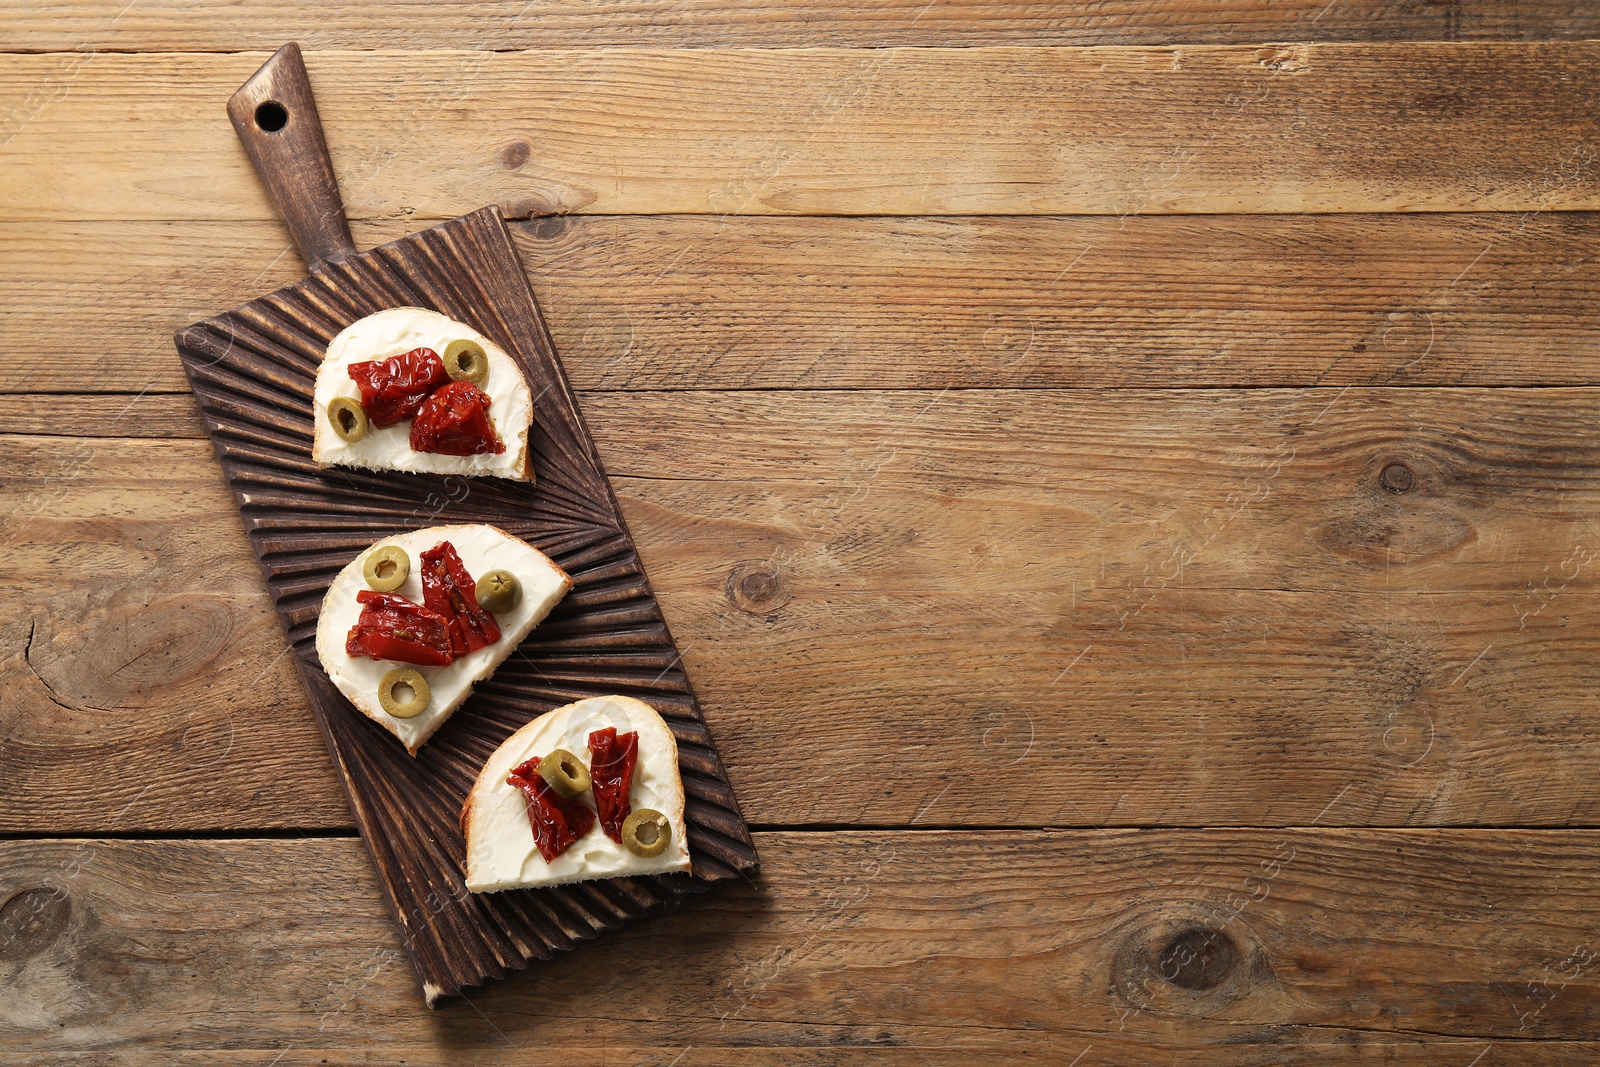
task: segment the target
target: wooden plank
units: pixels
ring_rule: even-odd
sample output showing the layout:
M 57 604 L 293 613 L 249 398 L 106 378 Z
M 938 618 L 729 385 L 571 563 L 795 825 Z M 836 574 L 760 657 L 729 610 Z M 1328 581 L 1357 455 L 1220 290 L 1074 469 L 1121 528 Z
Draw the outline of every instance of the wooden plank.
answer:
M 202 441 L 182 445 L 182 457 L 140 455 L 122 442 L 39 438 L 28 447 L 7 449 L 0 537 L 9 549 L 0 559 L 0 672 L 7 680 L 0 688 L 0 793 L 13 810 L 0 824 L 8 830 L 75 809 L 105 831 L 155 826 L 202 830 L 250 823 L 266 827 L 349 825 L 350 815 L 241 526 L 217 521 L 233 505 L 214 458 L 207 464 Z M 140 417 L 123 405 L 129 422 Z
M 272 50 L 291 38 L 307 49 L 521 49 L 601 47 L 746 47 L 1192 44 L 1260 41 L 1585 39 L 1600 35 L 1600 18 L 1580 6 L 1548 0 L 1496 0 L 1443 4 L 1417 0 L 1360 0 L 1331 4 L 1324 0 L 1219 0 L 1205 3 L 1071 2 L 997 4 L 887 0 L 861 7 L 822 0 L 768 0 L 759 4 L 737 4 L 722 0 L 589 0 L 539 0 L 526 4 L 410 2 L 390 4 L 381 12 L 357 3 L 234 3 L 220 17 L 202 18 L 180 0 L 143 0 L 133 6 L 112 0 L 78 0 L 44 11 L 19 5 L 7 11 L 6 51 L 217 51 Z
M 354 218 L 449 218 L 482 203 L 500 203 L 511 217 L 557 214 L 1113 214 L 1587 209 L 1600 203 L 1593 141 L 1600 42 L 1066 48 L 581 50 L 538 52 L 322 52 L 307 57 L 347 206 Z M 263 60 L 262 54 L 52 54 L 0 56 L 0 219 L 272 219 L 271 210 L 220 112 L 221 102 Z
M 0 1015 L 0 1058 L 18 1063 L 117 1053 L 116 1063 L 263 1064 L 655 1063 L 956 1064 L 1016 1063 L 1264 1065 L 1291 1062 L 1379 1064 L 1575 1064 L 1599 1055 L 1600 989 L 1595 980 L 1598 839 L 1587 831 L 1301 831 L 763 833 L 761 878 L 428 1013 L 379 906 L 366 858 L 355 840 L 15 841 L 0 844 L 0 901 L 5 901 L 0 973 L 9 992 Z
M 1591 342 L 1600 326 L 1600 215 L 1552 212 L 1535 215 L 1475 214 L 894 219 L 571 216 L 515 225 L 519 250 L 572 380 L 583 390 L 1048 387 L 1409 384 L 1483 385 L 1590 384 L 1600 380 Z M 303 268 L 277 223 L 0 223 L 8 269 L 0 274 L 0 393 L 187 391 L 169 338 L 180 327 L 300 278 Z M 415 226 L 391 221 L 357 226 L 363 248 L 397 238 Z M 3 408 L 49 427 L 53 410 Z M 47 373 L 71 359 L 72 374 Z
M 755 824 L 1002 825 L 1593 824 L 1598 810 L 1588 771 L 1595 695 L 1582 665 L 1600 656 L 1594 524 L 1600 503 L 1599 397 L 1589 390 L 1326 390 L 1305 391 L 595 394 L 584 409 L 747 814 Z M 257 731 L 240 731 L 226 762 L 194 769 L 170 748 L 178 715 L 255 724 L 252 675 L 270 667 L 282 645 L 247 631 L 271 619 L 204 441 L 106 439 L 78 463 L 60 438 L 2 436 L 6 602 L 35 628 L 26 658 L 18 629 L 2 672 L 9 772 L 0 783 L 0 829 L 92 833 L 152 780 L 162 784 L 119 821 L 119 827 L 281 826 L 278 796 L 230 781 L 268 755 L 286 765 L 274 782 L 326 788 L 297 687 L 285 683 Z M 85 639 L 139 624 L 149 637 L 120 645 L 144 667 L 132 681 L 84 666 Z M 168 642 L 180 589 L 188 603 L 230 615 L 243 636 Z M 106 587 L 140 611 L 86 615 L 80 605 Z M 91 793 L 81 783 L 89 765 L 125 769 Z M 102 730 L 109 709 L 128 739 L 107 754 Z M 344 817 L 312 804 L 302 825 L 344 825 Z M 871 783 L 839 778 L 838 766 L 873 766 Z M 981 782 L 953 770 L 958 757 L 990 771 Z

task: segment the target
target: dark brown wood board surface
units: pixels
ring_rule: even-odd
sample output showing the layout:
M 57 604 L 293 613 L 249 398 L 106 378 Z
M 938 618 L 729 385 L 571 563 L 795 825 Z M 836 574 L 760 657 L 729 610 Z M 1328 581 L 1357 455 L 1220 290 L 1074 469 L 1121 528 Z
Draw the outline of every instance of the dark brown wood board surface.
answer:
M 756 854 L 672 640 L 534 304 L 498 209 L 487 208 L 331 266 L 299 284 L 182 331 L 176 341 L 197 401 L 287 632 L 311 702 L 430 1003 L 675 905 L 689 895 L 756 870 Z M 325 675 L 314 653 L 318 606 L 337 572 L 368 544 L 399 531 L 458 522 L 490 522 L 541 548 L 573 577 L 574 589 L 550 616 L 414 757 L 352 708 Z M 638 696 L 663 712 L 679 744 L 693 874 L 611 880 L 479 896 L 464 890 L 459 808 L 485 759 L 507 736 L 537 715 L 573 700 L 615 692 Z M 536 397 L 531 446 L 538 483 L 320 468 L 310 460 L 312 394 L 322 353 L 338 330 L 361 317 L 394 306 L 424 306 L 474 326 L 519 360 Z
M 678 904 L 681 900 L 759 868 L 753 844 L 546 328 L 499 210 L 491 206 L 358 255 L 353 248 L 306 71 L 293 44 L 280 49 L 229 101 L 229 116 L 313 273 L 301 282 L 178 332 L 177 350 L 291 645 L 310 701 L 429 1005 Z M 320 601 L 339 570 L 374 540 L 426 526 L 488 522 L 544 550 L 573 578 L 574 589 L 413 758 L 339 694 L 315 656 Z M 505 738 L 538 715 L 574 700 L 613 693 L 640 696 L 662 713 L 677 738 L 693 870 L 685 874 L 606 880 L 482 895 L 466 890 L 460 808 L 484 761 Z M 320 467 L 311 459 L 313 396 L 318 368 L 329 341 L 350 323 L 384 308 L 426 307 L 473 326 L 517 360 L 535 398 L 529 445 L 537 483 Z

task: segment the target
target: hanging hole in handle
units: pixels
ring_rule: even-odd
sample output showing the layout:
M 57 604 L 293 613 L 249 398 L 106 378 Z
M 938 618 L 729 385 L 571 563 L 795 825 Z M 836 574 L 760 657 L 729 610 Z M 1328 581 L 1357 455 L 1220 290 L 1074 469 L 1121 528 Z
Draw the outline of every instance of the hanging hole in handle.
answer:
M 256 125 L 265 132 L 274 133 L 283 129 L 287 124 L 289 115 L 285 107 L 278 102 L 269 100 L 264 102 L 257 106 L 254 115 Z

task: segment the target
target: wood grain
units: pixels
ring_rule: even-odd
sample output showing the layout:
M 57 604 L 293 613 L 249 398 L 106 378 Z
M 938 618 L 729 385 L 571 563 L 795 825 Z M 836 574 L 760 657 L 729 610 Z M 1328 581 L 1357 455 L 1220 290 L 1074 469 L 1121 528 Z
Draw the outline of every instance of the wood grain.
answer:
M 0 1064 L 241 1064 L 940 1064 L 1570 1064 L 1600 1061 L 1595 830 L 1593 793 L 1598 463 L 1594 348 L 1598 9 L 1554 0 L 1187 0 L 1038 3 L 637 0 L 360 4 L 72 0 L 0 18 L 0 836 L 113 833 L 123 840 L 0 840 Z M 271 48 L 304 42 L 364 248 L 489 201 L 525 217 L 516 238 L 747 810 L 762 825 L 763 876 L 427 1014 L 343 800 L 168 339 L 173 329 L 300 278 L 295 254 L 226 128 L 220 102 Z
M 1593 925 L 1600 846 L 1593 832 L 1316 830 L 1270 832 L 860 832 L 759 835 L 765 866 L 761 881 L 698 900 L 673 918 L 629 931 L 423 1017 L 412 1004 L 398 939 L 371 900 L 371 874 L 355 840 L 8 842 L 0 845 L 0 973 L 10 991 L 0 1015 L 0 1048 L 20 1063 L 118 1051 L 117 1062 L 264 1065 L 632 1062 L 662 1064 L 1003 1064 L 1025 1059 L 1082 1066 L 1183 1063 L 1232 1067 L 1303 1062 L 1363 1064 L 1571 1064 L 1594 1058 L 1600 1007 Z
M 1324 0 L 1219 0 L 1149 4 L 1135 0 L 1008 3 L 888 0 L 860 7 L 822 0 L 769 0 L 745 5 L 722 0 L 535 0 L 531 3 L 447 3 L 406 0 L 388 4 L 381 12 L 360 3 L 252 2 L 229 4 L 224 18 L 196 19 L 193 6 L 178 0 L 144 0 L 132 6 L 112 0 L 76 0 L 45 11 L 19 5 L 7 12 L 6 51 L 229 51 L 274 49 L 291 37 L 309 49 L 523 49 L 610 46 L 749 47 L 1188 44 L 1294 40 L 1491 40 L 1584 39 L 1600 35 L 1600 19 L 1580 5 L 1542 0 L 1486 0 L 1444 4 L 1418 0 L 1361 0 L 1331 4 Z
M 1594 126 L 1600 103 L 1588 89 L 1600 76 L 1600 42 L 1067 48 L 680 50 L 607 49 L 540 52 L 321 52 L 306 57 L 351 218 L 449 218 L 478 203 L 499 203 L 511 217 L 558 214 L 1111 214 L 1589 209 L 1598 205 Z M 217 101 L 266 58 L 259 53 L 0 55 L 0 219 L 271 219 L 271 209 L 217 111 Z
M 293 238 L 310 271 L 322 271 L 356 251 L 326 145 L 318 111 L 298 44 L 291 42 L 282 46 L 229 99 L 226 114 L 280 217 Z
M 1600 504 L 1600 456 L 1591 433 L 1600 399 L 1592 390 L 1324 390 L 1305 391 L 593 394 L 584 401 L 598 443 L 747 812 L 759 824 L 995 825 L 1292 824 L 1593 824 L 1598 816 L 1587 770 L 1595 696 L 1583 665 L 1599 656 L 1594 525 Z M 31 663 L 7 661 L 0 688 L 19 702 L 3 730 L 17 754 L 0 826 L 22 832 L 95 831 L 143 785 L 116 779 L 93 797 L 81 790 L 81 769 L 100 752 L 95 708 L 148 707 L 119 725 L 156 754 L 141 776 L 162 782 L 119 826 L 283 826 L 275 798 L 233 784 L 237 766 L 310 743 L 289 690 L 283 712 L 237 740 L 229 763 L 195 769 L 156 742 L 177 733 L 176 713 L 249 722 L 249 674 L 269 667 L 282 646 L 242 640 L 215 653 L 231 669 L 213 685 L 181 655 L 136 694 L 80 668 L 76 596 L 98 585 L 129 585 L 128 604 L 156 603 L 164 589 L 194 588 L 177 563 L 193 543 L 247 618 L 251 593 L 246 550 L 201 441 L 116 439 L 77 474 L 55 438 L 0 437 L 0 466 L 14 472 L 0 501 L 18 513 L 58 492 L 11 531 L 7 580 L 16 604 L 43 595 Z M 184 396 L 141 400 L 128 419 L 162 436 L 196 432 Z M 68 706 L 55 726 L 35 725 L 49 683 Z M 980 785 L 950 771 L 954 760 L 973 759 L 1002 777 Z M 872 764 L 871 784 L 837 780 L 837 760 Z M 1397 495 L 1381 481 L 1390 466 L 1405 466 L 1414 484 Z M 338 813 L 312 806 L 305 825 L 346 825 Z M 291 780 L 323 783 L 326 769 L 313 758 Z M 205 807 L 178 803 L 184 787 L 218 799 Z M 194 489 L 162 516 L 162 499 L 192 484 Z M 166 711 L 152 695 L 168 684 L 175 699 Z M 1322 810 L 1347 785 L 1352 799 Z
M 517 246 L 567 369 L 579 390 L 1056 387 L 1408 384 L 1488 385 L 1595 384 L 1600 378 L 1591 340 L 1600 328 L 1600 215 L 1550 212 L 1532 216 L 1481 214 L 894 219 L 572 216 L 516 224 Z M 166 342 L 172 330 L 300 277 L 297 257 L 276 223 L 0 223 L 7 268 L 0 277 L 0 392 L 188 390 Z M 408 223 L 359 225 L 363 248 L 404 235 Z M 65 353 L 80 359 L 71 377 L 40 372 Z M 49 426 L 50 408 L 36 407 L 31 424 Z M 103 432 L 82 419 L 72 433 Z
M 215 458 L 186 445 L 183 458 L 143 455 L 117 440 L 83 441 L 54 438 L 7 450 L 0 534 L 8 548 L 0 568 L 0 672 L 0 760 L 9 831 L 26 829 L 25 809 L 47 824 L 77 808 L 106 830 L 156 826 L 170 818 L 174 828 L 207 829 L 241 825 L 239 815 L 263 827 L 351 825 L 350 814 L 245 537 L 218 521 L 233 505 Z M 138 409 L 121 405 L 125 423 L 142 422 Z

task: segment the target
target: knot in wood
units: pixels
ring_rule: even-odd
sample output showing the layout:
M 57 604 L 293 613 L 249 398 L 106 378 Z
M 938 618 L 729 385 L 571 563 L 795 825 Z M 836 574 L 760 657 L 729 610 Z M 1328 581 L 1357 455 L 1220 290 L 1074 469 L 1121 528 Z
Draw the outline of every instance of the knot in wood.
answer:
M 1220 985 L 1237 965 L 1240 953 L 1231 939 L 1220 930 L 1196 927 L 1184 930 L 1169 938 L 1157 954 L 1157 971 L 1165 981 L 1182 989 L 1194 991 L 1210 990 Z
M 525 140 L 514 140 L 505 146 L 500 153 L 500 159 L 503 166 L 509 170 L 517 170 L 527 163 L 531 155 L 531 146 Z
M 1415 476 L 1409 467 L 1399 462 L 1391 462 L 1383 467 L 1379 479 L 1382 487 L 1392 493 L 1399 494 L 1407 492 L 1415 485 Z
M 66 927 L 71 913 L 70 900 L 64 890 L 52 887 L 26 889 L 14 895 L 0 907 L 0 961 L 18 962 L 37 954 L 50 946 Z
M 763 561 L 742 564 L 733 569 L 727 581 L 727 593 L 731 602 L 743 610 L 756 614 L 767 614 L 786 603 L 789 598 L 782 582 L 780 568 L 775 564 Z

